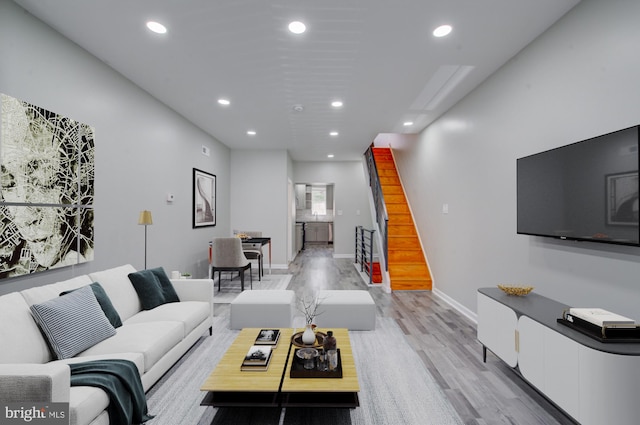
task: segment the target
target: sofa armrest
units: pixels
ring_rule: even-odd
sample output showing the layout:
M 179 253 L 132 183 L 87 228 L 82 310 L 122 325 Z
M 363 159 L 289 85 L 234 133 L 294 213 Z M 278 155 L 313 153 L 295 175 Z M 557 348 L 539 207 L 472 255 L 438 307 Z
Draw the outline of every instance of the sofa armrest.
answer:
M 53 402 L 68 403 L 70 399 L 70 369 L 67 364 L 0 364 L 0 400 L 7 402 Z
M 170 279 L 181 301 L 203 301 L 213 304 L 213 279 Z

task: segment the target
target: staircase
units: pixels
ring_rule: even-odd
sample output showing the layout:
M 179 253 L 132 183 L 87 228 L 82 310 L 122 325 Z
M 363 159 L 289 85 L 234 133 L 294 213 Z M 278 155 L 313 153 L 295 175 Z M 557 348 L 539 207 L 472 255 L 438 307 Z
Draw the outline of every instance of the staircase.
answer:
M 388 266 L 390 278 L 391 290 L 432 290 L 432 278 L 426 262 L 413 220 L 400 181 L 390 148 L 372 148 L 388 216 Z

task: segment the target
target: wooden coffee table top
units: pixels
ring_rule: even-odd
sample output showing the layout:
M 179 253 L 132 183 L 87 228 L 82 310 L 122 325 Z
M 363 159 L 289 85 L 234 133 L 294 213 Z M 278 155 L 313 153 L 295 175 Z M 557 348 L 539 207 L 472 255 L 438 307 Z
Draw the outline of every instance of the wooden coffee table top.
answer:
M 360 390 L 351 346 L 347 329 L 332 329 L 341 355 L 343 374 L 343 378 L 290 378 L 289 374 L 294 353 L 295 347 L 290 344 L 291 336 L 302 329 L 280 328 L 281 334 L 278 344 L 273 351 L 272 358 L 267 371 L 240 371 L 241 364 L 250 346 L 254 343 L 261 328 L 244 328 L 239 334 L 216 367 L 201 387 L 201 391 L 220 393 L 238 392 L 267 393 L 300 393 L 311 392 L 315 393 L 328 392 L 334 393 L 339 392 L 356 393 Z M 285 370 L 285 366 L 288 356 L 290 357 Z M 327 333 L 323 328 L 317 330 Z

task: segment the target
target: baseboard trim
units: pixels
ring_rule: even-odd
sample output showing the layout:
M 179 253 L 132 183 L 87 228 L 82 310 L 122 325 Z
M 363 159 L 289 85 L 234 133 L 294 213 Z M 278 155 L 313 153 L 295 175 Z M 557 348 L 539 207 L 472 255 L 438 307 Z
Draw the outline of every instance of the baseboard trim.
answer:
M 477 314 L 470 310 L 466 307 L 436 288 L 432 288 L 432 293 L 450 305 L 456 310 L 469 319 L 477 325 Z

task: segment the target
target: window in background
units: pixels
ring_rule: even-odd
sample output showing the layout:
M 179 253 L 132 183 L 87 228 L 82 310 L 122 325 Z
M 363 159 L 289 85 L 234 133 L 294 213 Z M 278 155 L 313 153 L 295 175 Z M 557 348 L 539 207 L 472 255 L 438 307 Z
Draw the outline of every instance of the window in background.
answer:
M 326 194 L 327 196 L 326 186 L 312 186 L 311 195 L 311 204 L 312 214 L 317 215 L 326 215 Z

